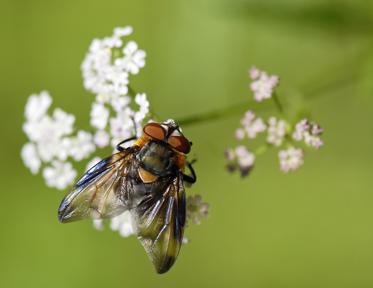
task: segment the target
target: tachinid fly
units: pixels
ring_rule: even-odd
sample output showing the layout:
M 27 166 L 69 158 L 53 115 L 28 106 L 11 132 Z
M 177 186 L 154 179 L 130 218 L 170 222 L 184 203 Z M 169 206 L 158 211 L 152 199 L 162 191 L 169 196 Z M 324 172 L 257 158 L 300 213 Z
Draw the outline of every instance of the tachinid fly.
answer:
M 181 247 L 186 217 L 186 203 L 184 187 L 184 182 L 193 183 L 197 180 L 191 164 L 186 160 L 186 155 L 190 152 L 191 144 L 183 135 L 177 123 L 171 119 L 161 123 L 152 122 L 145 125 L 143 129 L 143 135 L 137 139 L 133 138 L 125 140 L 118 144 L 117 148 L 119 152 L 103 160 L 87 171 L 77 182 L 70 193 L 62 200 L 58 212 L 59 220 L 64 223 L 87 218 L 101 219 L 114 217 L 127 210 L 131 213 L 138 238 L 145 249 L 157 272 L 162 273 L 167 272 L 174 263 Z M 124 148 L 120 145 L 130 140 L 136 140 L 132 146 Z M 191 175 L 184 174 L 185 165 L 189 168 Z

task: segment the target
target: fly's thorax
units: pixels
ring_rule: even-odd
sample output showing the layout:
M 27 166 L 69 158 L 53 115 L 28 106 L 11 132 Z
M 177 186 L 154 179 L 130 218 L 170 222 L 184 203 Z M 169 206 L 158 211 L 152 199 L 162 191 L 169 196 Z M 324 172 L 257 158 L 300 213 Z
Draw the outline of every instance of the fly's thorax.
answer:
M 165 176 L 173 174 L 179 169 L 177 165 L 177 156 L 175 152 L 169 146 L 164 143 L 156 141 L 150 141 L 142 147 L 137 155 L 137 158 L 139 162 L 141 167 L 155 175 L 160 176 Z

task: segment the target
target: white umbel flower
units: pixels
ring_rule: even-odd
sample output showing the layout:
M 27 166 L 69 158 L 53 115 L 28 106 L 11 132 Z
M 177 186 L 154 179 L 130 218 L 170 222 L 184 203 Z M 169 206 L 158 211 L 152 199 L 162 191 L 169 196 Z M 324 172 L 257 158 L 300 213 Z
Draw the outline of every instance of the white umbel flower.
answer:
M 283 172 L 287 173 L 291 171 L 295 171 L 296 170 L 303 165 L 304 161 L 304 153 L 302 149 L 298 148 L 291 147 L 287 149 L 279 151 L 278 155 L 280 163 L 280 168 Z
M 242 177 L 243 177 L 247 176 L 252 169 L 253 169 L 255 161 L 255 155 L 244 146 L 240 145 L 241 146 L 238 146 L 234 149 L 227 149 L 225 152 L 226 157 L 229 162 L 227 166 L 228 171 L 233 172 L 236 170 L 239 170 Z
M 69 148 L 69 155 L 76 161 L 80 161 L 83 159 L 87 158 L 91 153 L 95 151 L 95 146 L 93 142 L 93 136 L 89 133 L 85 131 L 81 130 L 82 131 L 78 131 L 77 136 L 64 139 L 67 143 L 67 145 Z
M 110 141 L 110 136 L 106 131 L 102 130 L 98 130 L 95 134 L 93 140 L 94 138 L 94 142 L 99 148 L 103 148 L 109 145 Z
M 61 190 L 66 188 L 68 185 L 72 184 L 75 178 L 77 173 L 76 172 L 73 168 L 71 163 L 67 162 L 53 161 L 51 166 L 46 167 L 43 171 L 43 176 L 46 182 L 47 186 L 56 188 Z
M 112 36 L 101 39 L 95 39 L 92 43 L 88 52 L 81 66 L 84 81 L 84 85 L 86 89 L 98 95 L 103 99 L 115 98 L 121 96 L 125 96 L 128 92 L 128 74 L 138 74 L 139 70 L 145 66 L 145 52 L 139 49 L 135 41 L 124 42 L 124 37 L 132 33 L 132 27 L 115 28 Z
M 107 125 L 109 116 L 109 110 L 101 103 L 94 102 L 91 109 L 90 116 L 90 124 L 94 127 L 98 129 L 105 129 Z
M 141 50 L 139 50 L 136 42 L 132 41 L 131 41 L 127 43 L 127 45 L 123 48 L 123 52 L 124 56 L 125 57 L 116 59 L 115 64 L 120 67 L 132 74 L 138 74 L 140 69 L 144 67 L 145 65 L 145 59 L 146 55 L 145 51 Z
M 249 75 L 250 73 L 250 77 L 253 81 L 250 86 L 251 89 L 254 94 L 254 99 L 258 102 L 271 98 L 274 90 L 277 85 L 278 85 L 279 81 L 279 77 L 276 75 L 268 75 L 267 72 L 259 70 L 254 65 L 250 70 Z
M 283 120 L 279 120 L 274 117 L 270 117 L 268 121 L 267 136 L 267 142 L 275 146 L 279 146 L 281 145 L 286 134 L 286 122 Z
M 302 141 L 303 140 L 305 144 L 314 148 L 318 149 L 324 144 L 320 137 L 323 133 L 323 129 L 317 124 L 309 121 L 310 120 L 304 119 L 296 123 L 295 130 L 292 136 L 294 140 L 298 141 Z
M 41 165 L 41 161 L 39 156 L 37 152 L 37 149 L 34 143 L 26 143 L 22 148 L 21 153 L 21 157 L 25 165 L 25 166 L 29 168 L 32 174 L 34 174 L 38 173 Z
M 141 93 L 143 94 L 137 94 L 135 98 L 135 102 L 139 105 L 139 110 L 136 112 L 135 113 L 134 119 L 136 123 L 141 123 L 147 115 L 149 112 L 149 102 L 145 93 Z
M 32 94 L 29 98 L 26 104 L 25 109 L 25 116 L 28 122 L 29 121 L 37 121 L 44 117 L 52 102 L 52 99 L 47 91 L 43 91 L 39 94 Z
M 114 36 L 114 37 L 119 38 L 125 37 L 131 35 L 133 31 L 133 28 L 131 26 L 127 26 L 125 27 L 116 27 L 113 32 Z
M 242 127 L 237 129 L 236 132 L 236 138 L 240 140 L 242 140 L 246 135 L 249 139 L 253 139 L 256 138 L 257 134 L 264 132 L 266 130 L 266 126 L 263 120 L 255 115 L 251 110 L 248 110 L 245 114 L 243 118 L 241 119 L 241 123 Z
M 111 219 L 110 228 L 114 231 L 118 231 L 121 236 L 123 237 L 127 237 L 132 235 L 135 233 L 135 229 L 133 223 L 132 215 L 129 211 L 125 211 L 125 212 Z

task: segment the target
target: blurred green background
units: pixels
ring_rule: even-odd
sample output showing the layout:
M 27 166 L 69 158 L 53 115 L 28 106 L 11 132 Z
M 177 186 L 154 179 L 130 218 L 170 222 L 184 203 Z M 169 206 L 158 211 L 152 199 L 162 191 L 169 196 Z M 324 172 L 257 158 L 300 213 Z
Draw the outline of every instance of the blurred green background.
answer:
M 373 1 L 281 0 L 263 1 L 235 0 L 83 1 L 0 0 L 0 64 L 1 186 L 0 287 L 161 287 L 373 287 L 373 197 L 372 193 L 373 103 Z M 224 119 L 184 127 L 185 134 L 194 142 L 192 155 L 198 158 L 196 165 L 199 181 L 186 193 L 200 193 L 211 205 L 210 217 L 199 226 L 190 226 L 186 232 L 192 243 L 183 246 L 176 265 L 166 275 L 156 275 L 142 248 L 134 237 L 124 239 L 108 229 L 103 232 L 94 231 L 90 220 L 61 226 L 57 221 L 56 212 L 64 193 L 46 187 L 41 176 L 32 176 L 20 161 L 20 150 L 26 138 L 22 131 L 24 104 L 31 93 L 47 89 L 53 97 L 55 105 L 77 116 L 77 127 L 88 127 L 90 106 L 94 96 L 84 91 L 79 67 L 92 39 L 109 35 L 115 26 L 131 25 L 136 29 L 133 37 L 147 53 L 147 65 L 132 82 L 135 90 L 147 92 L 153 108 L 162 118 L 181 118 L 249 100 L 247 69 L 253 64 L 281 77 L 280 95 L 287 98 L 288 105 L 305 105 L 312 111 L 312 115 L 325 129 L 325 146 L 320 151 L 307 153 L 304 167 L 296 173 L 284 176 L 279 170 L 275 152 L 271 152 L 258 159 L 255 171 L 247 180 L 228 174 L 224 169 L 223 149 L 236 144 L 232 134 L 239 124 L 240 114 Z

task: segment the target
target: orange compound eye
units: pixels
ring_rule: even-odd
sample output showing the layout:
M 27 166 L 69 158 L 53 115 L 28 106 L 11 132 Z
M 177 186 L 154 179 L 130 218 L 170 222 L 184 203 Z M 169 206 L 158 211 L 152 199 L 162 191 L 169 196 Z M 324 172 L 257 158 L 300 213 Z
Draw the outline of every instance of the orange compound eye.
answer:
M 187 154 L 190 152 L 191 148 L 189 141 L 183 136 L 170 136 L 168 139 L 168 144 L 175 149 L 182 153 Z
M 166 132 L 165 130 L 160 124 L 156 123 L 149 123 L 144 126 L 143 131 L 145 134 L 157 140 L 163 141 L 166 136 Z

